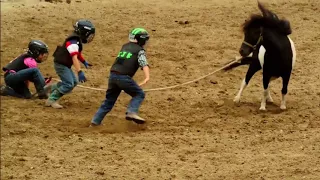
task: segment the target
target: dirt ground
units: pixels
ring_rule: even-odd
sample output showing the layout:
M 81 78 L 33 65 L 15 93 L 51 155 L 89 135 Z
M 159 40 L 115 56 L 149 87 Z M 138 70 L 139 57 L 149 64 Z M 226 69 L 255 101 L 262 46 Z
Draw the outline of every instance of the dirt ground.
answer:
M 296 45 L 297 53 L 297 62 L 289 86 L 287 110 L 283 112 L 279 110 L 281 94 L 281 79 L 271 83 L 272 95 L 276 103 L 267 105 L 267 112 L 259 112 L 260 101 L 262 94 L 261 72 L 256 74 L 243 94 L 241 103 L 238 107 L 232 101 L 247 70 L 246 66 L 227 72 L 220 72 L 195 83 L 165 91 L 148 92 L 140 111 L 141 116 L 148 120 L 147 125 L 137 125 L 124 119 L 126 107 L 130 99 L 128 95 L 122 93 L 114 109 L 103 121 L 103 126 L 96 128 L 86 128 L 105 96 L 106 92 L 75 88 L 73 93 L 63 97 L 60 103 L 67 108 L 60 110 L 44 107 L 44 100 L 22 100 L 10 97 L 1 97 L 1 179 L 44 179 L 48 180 L 65 179 L 280 179 L 320 179 L 320 37 L 320 21 L 317 14 L 320 14 L 320 2 L 316 0 L 269 0 L 265 6 L 291 21 L 293 32 L 291 36 Z M 24 51 L 30 39 L 40 39 L 48 43 L 51 55 L 57 45 L 72 31 L 72 23 L 79 18 L 90 18 L 97 27 L 97 33 L 93 42 L 84 46 L 84 55 L 94 66 L 90 69 L 84 70 L 89 81 L 82 85 L 93 87 L 106 88 L 109 69 L 123 43 L 127 41 L 129 30 L 134 27 L 143 27 L 150 31 L 151 37 L 147 52 L 151 68 L 151 81 L 143 88 L 147 89 L 168 86 L 189 81 L 212 72 L 237 55 L 243 38 L 240 26 L 251 13 L 258 13 L 257 2 L 250 0 L 113 0 L 83 0 L 55 3 L 17 0 L 13 2 L 1 1 L 1 67 Z M 57 77 L 53 69 L 53 60 L 51 56 L 39 66 L 43 74 Z M 143 72 L 139 71 L 135 78 L 138 82 L 143 79 Z M 183 25 L 178 21 L 190 21 Z

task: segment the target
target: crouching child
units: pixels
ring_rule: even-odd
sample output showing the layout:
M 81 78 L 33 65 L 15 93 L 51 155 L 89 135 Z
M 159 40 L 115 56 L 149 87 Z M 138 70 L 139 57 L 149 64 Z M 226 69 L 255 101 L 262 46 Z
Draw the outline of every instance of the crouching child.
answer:
M 38 68 L 38 63 L 42 63 L 47 59 L 48 55 L 48 46 L 43 42 L 39 40 L 31 40 L 28 45 L 28 51 L 22 54 L 13 60 L 1 69 L 5 72 L 4 77 L 5 85 L 1 85 L 1 96 L 10 96 L 27 99 L 31 99 L 32 95 L 29 89 L 29 82 L 34 83 L 38 96 L 38 98 L 42 99 L 46 99 L 48 97 L 45 91 L 45 87 L 46 83 L 49 83 L 49 79 L 45 79 Z

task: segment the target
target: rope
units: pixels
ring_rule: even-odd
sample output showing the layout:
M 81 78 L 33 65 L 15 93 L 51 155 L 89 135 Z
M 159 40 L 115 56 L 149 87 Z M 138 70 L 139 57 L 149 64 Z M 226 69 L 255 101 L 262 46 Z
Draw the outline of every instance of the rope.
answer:
M 234 63 L 238 61 L 239 60 L 237 57 L 236 59 L 232 61 L 224 66 L 206 75 L 202 76 L 198 78 L 184 83 L 178 84 L 171 86 L 158 88 L 148 89 L 144 90 L 145 92 L 158 91 L 164 90 L 171 89 L 181 86 L 189 84 L 200 80 L 205 78 L 222 70 Z M 77 87 L 99 91 L 106 91 L 106 89 L 90 87 L 81 85 L 77 85 Z M 57 81 L 62 81 L 60 80 L 55 78 L 51 78 Z

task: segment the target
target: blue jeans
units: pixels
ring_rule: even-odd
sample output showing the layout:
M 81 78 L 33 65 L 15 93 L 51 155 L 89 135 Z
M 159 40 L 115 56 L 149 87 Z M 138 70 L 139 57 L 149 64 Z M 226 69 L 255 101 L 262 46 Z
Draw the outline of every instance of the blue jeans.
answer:
M 24 69 L 19 71 L 15 73 L 10 73 L 6 75 L 4 79 L 7 86 L 4 93 L 6 95 L 12 96 L 20 98 L 24 98 L 28 99 L 32 96 L 28 87 L 26 83 L 26 81 L 30 81 L 34 83 L 37 92 L 39 96 L 44 95 L 44 91 L 45 81 L 43 76 L 38 68 L 27 68 L 29 69 Z
M 131 96 L 132 98 L 127 109 L 127 113 L 138 113 L 139 108 L 145 97 L 145 93 L 144 92 L 136 83 L 130 76 L 124 75 L 119 75 L 111 73 L 109 78 L 108 89 L 106 92 L 106 98 L 94 116 L 92 120 L 92 123 L 97 125 L 101 124 L 102 120 L 103 120 L 107 113 L 111 111 L 116 101 L 122 90 Z
M 58 63 L 54 63 L 54 68 L 56 72 L 60 78 L 61 80 L 61 82 L 58 82 L 57 85 L 58 91 L 63 94 L 66 94 L 72 91 L 75 86 L 77 86 L 78 81 L 77 80 L 74 73 L 73 73 L 72 69 Z

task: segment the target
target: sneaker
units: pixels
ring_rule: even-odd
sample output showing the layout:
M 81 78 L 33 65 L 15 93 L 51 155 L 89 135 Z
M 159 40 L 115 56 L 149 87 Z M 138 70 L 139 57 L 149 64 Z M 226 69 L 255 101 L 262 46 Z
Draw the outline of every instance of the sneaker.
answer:
M 50 106 L 56 109 L 60 109 L 64 107 L 62 106 L 55 101 L 51 100 L 48 99 L 45 104 L 46 107 L 50 107 Z
M 144 124 L 146 121 L 135 113 L 127 113 L 126 116 L 126 120 L 131 120 L 138 124 Z
M 95 127 L 99 126 L 99 125 L 92 123 L 89 125 L 89 128 Z

